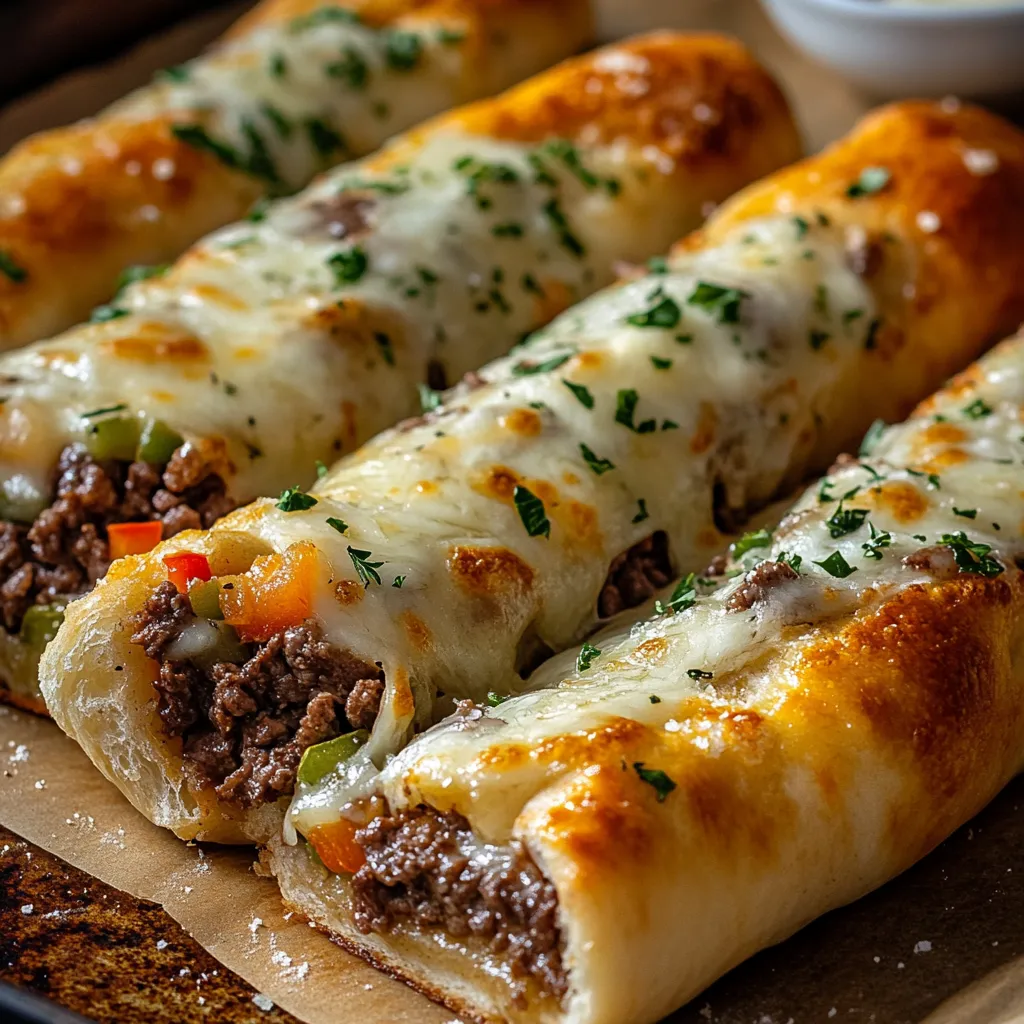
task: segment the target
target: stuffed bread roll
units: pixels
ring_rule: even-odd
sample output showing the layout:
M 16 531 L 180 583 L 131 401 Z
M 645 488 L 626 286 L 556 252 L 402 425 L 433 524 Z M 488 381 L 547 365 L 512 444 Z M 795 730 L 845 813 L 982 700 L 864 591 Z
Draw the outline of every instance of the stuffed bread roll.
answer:
M 461 699 L 513 692 L 538 659 L 566 648 L 623 607 L 637 604 L 678 572 L 702 568 L 723 543 L 722 532 L 842 450 L 877 415 L 894 416 L 1021 314 L 1024 300 L 1024 135 L 981 110 L 905 103 L 871 116 L 849 138 L 783 177 L 799 183 L 782 211 L 745 220 L 740 212 L 778 188 L 773 179 L 731 202 L 700 238 L 687 242 L 652 274 L 602 293 L 566 313 L 514 353 L 474 374 L 426 416 L 406 423 L 345 458 L 308 494 L 293 491 L 238 511 L 207 532 L 181 534 L 143 557 L 120 561 L 93 594 L 69 607 L 67 622 L 43 661 L 42 683 L 50 713 L 143 813 L 180 834 L 223 840 L 262 839 L 275 830 L 286 794 L 359 744 L 348 766 L 363 781 L 418 729 Z M 977 176 L 963 159 L 974 150 L 989 152 L 998 166 Z M 865 185 L 864 168 L 885 169 L 885 181 Z M 921 230 L 922 215 L 941 220 L 942 231 Z M 299 761 L 309 746 L 318 752 L 304 771 Z
M 575 669 L 558 658 L 538 672 L 537 691 L 496 707 L 468 709 L 414 741 L 347 805 L 326 780 L 296 805 L 294 824 L 328 854 L 319 862 L 304 846 L 275 845 L 273 862 L 287 901 L 350 947 L 452 1006 L 484 1020 L 641 1024 L 656 1021 L 755 950 L 779 941 L 819 914 L 857 898 L 910 866 L 983 807 L 1024 764 L 1024 480 L 1021 427 L 1024 410 L 1024 335 L 1001 347 L 919 408 L 906 424 L 869 435 L 861 458 L 845 457 L 801 499 L 772 536 L 766 532 L 740 540 L 713 578 L 687 578 L 653 617 L 577 651 Z
M 449 107 L 498 91 L 581 48 L 589 39 L 590 21 L 586 0 L 394 0 L 265 0 L 206 55 L 169 70 L 93 119 L 30 137 L 0 162 L 0 350 L 50 335 L 86 318 L 91 308 L 111 297 L 120 273 L 133 264 L 160 264 L 175 257 L 200 236 L 242 216 L 258 196 L 296 191 L 320 169 L 373 151 L 391 135 Z
M 615 258 L 643 260 L 701 221 L 702 208 L 791 157 L 799 144 L 781 93 L 741 46 L 722 37 L 654 34 L 577 58 L 500 97 L 445 115 L 361 162 L 336 169 L 295 199 L 281 201 L 198 245 L 168 272 L 130 286 L 108 310 L 108 319 L 5 357 L 0 373 L 0 487 L 5 498 L 0 536 L 0 676 L 21 699 L 35 697 L 35 660 L 68 598 L 88 588 L 116 555 L 145 549 L 188 526 L 207 526 L 231 505 L 313 480 L 315 467 L 418 409 L 417 383 L 437 388 L 502 352 L 574 300 L 611 281 Z

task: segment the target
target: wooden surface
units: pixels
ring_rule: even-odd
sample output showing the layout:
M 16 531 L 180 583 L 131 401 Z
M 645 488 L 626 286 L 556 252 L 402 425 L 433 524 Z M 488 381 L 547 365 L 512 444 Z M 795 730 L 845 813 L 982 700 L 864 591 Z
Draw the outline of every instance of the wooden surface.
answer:
M 1024 953 L 1024 777 L 1009 786 L 992 805 L 911 871 L 863 900 L 814 922 L 792 939 L 749 960 L 672 1018 L 671 1024 L 803 1024 L 828 1021 L 888 1024 L 918 1024 L 950 996 Z M 0 979 L 36 991 L 93 1020 L 121 1024 L 178 1024 L 295 1021 L 277 1008 L 264 1013 L 252 1002 L 254 989 L 222 967 L 158 907 L 119 892 L 0 828 Z M 339 1008 L 339 1022 L 348 1020 Z

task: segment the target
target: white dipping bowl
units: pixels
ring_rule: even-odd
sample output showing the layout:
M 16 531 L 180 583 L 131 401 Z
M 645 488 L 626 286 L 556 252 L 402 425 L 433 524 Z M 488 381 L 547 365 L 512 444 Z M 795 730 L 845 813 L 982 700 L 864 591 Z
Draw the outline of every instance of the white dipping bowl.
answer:
M 1024 91 L 1024 0 L 1010 4 L 951 5 L 936 3 L 896 4 L 883 0 L 761 0 L 776 27 L 796 46 L 874 95 L 890 97 L 955 95 L 982 98 L 1005 96 Z

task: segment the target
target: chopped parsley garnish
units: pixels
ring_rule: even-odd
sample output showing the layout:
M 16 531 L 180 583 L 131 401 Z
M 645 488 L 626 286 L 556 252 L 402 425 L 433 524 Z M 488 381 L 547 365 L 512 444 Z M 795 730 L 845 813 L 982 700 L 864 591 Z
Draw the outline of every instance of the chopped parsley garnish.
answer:
M 836 550 L 834 553 L 822 561 L 815 561 L 814 563 L 822 568 L 832 576 L 838 578 L 845 578 L 857 571 L 856 567 L 850 566 L 845 559 L 840 551 Z
M 319 479 L 323 479 L 328 473 L 328 467 L 320 460 L 316 460 L 315 465 L 317 477 Z
M 672 329 L 678 325 L 681 317 L 681 311 L 679 306 L 672 298 L 662 295 L 659 301 L 648 310 L 630 315 L 625 319 L 629 324 L 639 327 L 651 327 Z
M 311 508 L 319 502 L 316 498 L 302 491 L 297 485 L 283 490 L 275 506 L 282 511 L 287 512 L 305 511 Z
M 309 118 L 303 123 L 313 148 L 322 159 L 330 159 L 334 154 L 347 148 L 343 137 L 323 119 L 317 118 Z
M 577 672 L 582 673 L 588 670 L 594 659 L 601 655 L 600 649 L 588 643 L 584 643 L 579 652 L 576 665 Z
M 673 590 L 667 603 L 663 603 L 659 600 L 655 601 L 654 608 L 655 612 L 660 615 L 671 613 L 675 614 L 689 609 L 696 603 L 697 595 L 695 586 L 696 574 L 691 572 L 681 579 Z
M 794 553 L 789 553 L 785 551 L 780 551 L 776 561 L 789 565 L 795 572 L 799 572 L 803 559 L 801 555 Z
M 953 506 L 952 510 L 954 514 L 960 517 L 971 519 L 975 519 L 977 517 L 978 509 L 961 509 Z
M 119 403 L 112 406 L 99 408 L 91 411 L 82 413 L 81 417 L 85 419 L 89 419 L 114 413 L 125 411 L 129 407 L 124 403 Z
M 822 284 L 816 285 L 814 304 L 814 309 L 820 316 L 828 316 L 828 294 L 827 287 Z
M 521 278 L 521 286 L 523 290 L 537 295 L 541 297 L 545 297 L 545 292 L 533 275 L 528 272 L 524 272 Z
M 465 40 L 466 36 L 465 32 L 446 28 L 440 28 L 437 33 L 437 40 L 444 45 L 456 45 Z
M 333 529 L 342 534 L 346 532 L 349 527 L 342 519 L 334 517 L 328 517 L 326 521 Z
M 751 550 L 769 546 L 772 539 L 772 532 L 764 528 L 746 533 L 730 545 L 730 552 L 733 558 L 738 559 Z
M 280 138 L 286 140 L 290 138 L 294 130 L 294 124 L 275 106 L 269 103 L 263 103 L 260 107 L 261 111 L 274 128 Z
M 907 468 L 908 474 L 918 477 L 922 477 L 927 479 L 929 489 L 940 489 L 941 483 L 939 475 L 935 473 L 927 473 L 923 471 Z
M 862 548 L 864 552 L 864 557 L 876 560 L 881 560 L 882 556 L 881 549 L 890 546 L 892 542 L 892 538 L 890 532 L 881 532 L 877 531 L 873 523 L 869 521 L 870 541 L 862 543 Z
M 289 32 L 293 34 L 324 24 L 340 22 L 349 23 L 359 23 L 361 19 L 355 11 L 347 8 L 336 6 L 324 6 L 315 9 L 309 13 L 292 19 L 289 23 Z
M 679 429 L 679 424 L 674 421 L 670 419 L 666 419 L 662 421 L 661 430 L 663 431 L 677 429 Z
M 862 457 L 869 456 L 873 451 L 886 428 L 886 423 L 880 419 L 876 419 L 871 425 L 865 435 L 860 445 L 858 454 Z
M 983 399 L 977 398 L 962 410 L 963 414 L 970 419 L 975 420 L 986 417 L 993 412 L 993 408 L 986 403 Z
M 643 762 L 634 762 L 633 767 L 640 779 L 655 789 L 657 796 L 657 802 L 662 803 L 676 787 L 676 783 L 663 771 L 656 769 L 649 769 L 645 767 Z
M 649 433 L 655 430 L 657 425 L 656 420 L 650 419 L 635 424 L 634 419 L 639 397 L 636 389 L 622 389 L 617 392 L 615 421 L 625 426 L 639 434 Z
M 831 538 L 836 539 L 859 530 L 863 525 L 871 510 L 866 509 L 848 509 L 844 508 L 843 500 L 840 500 L 838 507 L 829 519 L 823 524 L 828 528 Z
M 480 186 L 485 183 L 512 184 L 518 182 L 519 176 L 515 169 L 505 164 L 481 162 L 472 156 L 466 155 L 455 160 L 452 167 L 467 176 L 467 193 L 473 197 L 478 208 L 482 210 L 489 209 L 493 204 L 492 199 L 479 193 Z
M 369 261 L 366 253 L 360 246 L 356 246 L 349 250 L 335 253 L 326 261 L 334 274 L 336 284 L 341 285 L 353 283 L 361 279 L 369 267 Z
M 543 501 L 527 488 L 521 485 L 516 485 L 513 492 L 513 502 L 528 535 L 532 537 L 542 536 L 546 538 L 550 538 L 550 522 L 547 517 Z
M 398 589 L 402 588 L 407 577 L 406 575 L 397 575 L 394 579 L 392 583 L 392 587 Z
M 712 672 L 695 668 L 686 670 L 686 673 L 688 677 L 696 681 L 714 678 Z
M 583 406 L 588 409 L 593 409 L 595 402 L 593 395 L 586 386 L 563 378 L 562 383 L 566 386 Z
M 583 456 L 589 467 L 597 476 L 614 469 L 615 465 L 609 460 L 598 456 L 584 443 L 580 443 L 580 449 Z
M 744 298 L 749 298 L 750 294 L 739 289 L 727 287 L 700 280 L 687 300 L 687 304 L 697 306 L 717 316 L 717 322 L 723 324 L 739 324 L 741 303 Z
M 844 326 L 847 326 L 855 321 L 864 315 L 864 310 L 855 308 L 843 312 L 841 319 Z
M 410 190 L 412 186 L 408 181 L 394 181 L 353 178 L 339 185 L 339 192 L 354 190 L 370 190 L 379 192 L 386 195 L 400 195 Z
M 969 573 L 991 578 L 1000 575 L 1004 570 L 1004 566 L 994 557 L 990 555 L 991 546 L 980 542 L 973 542 L 961 531 L 951 534 L 944 534 L 939 538 L 939 543 L 950 548 L 960 572 Z
M 260 197 L 253 204 L 246 216 L 246 220 L 256 223 L 265 221 L 270 205 L 266 197 Z
M 651 355 L 650 360 L 654 368 L 658 370 L 667 370 L 671 368 L 673 364 L 673 360 L 671 359 Z
M 692 343 L 693 339 L 693 334 L 682 334 L 675 336 L 675 341 L 681 344 L 688 344 Z
M 809 222 L 804 218 L 800 216 L 796 216 L 792 219 L 796 228 L 796 236 L 798 240 L 804 238 L 808 231 L 810 226 Z
M 427 413 L 437 410 L 442 404 L 442 393 L 431 388 L 425 383 L 421 382 L 417 384 L 421 409 L 422 413 Z
M 158 264 L 154 265 L 132 265 L 121 271 L 116 284 L 115 298 L 119 296 L 126 288 L 135 283 L 151 279 L 165 274 L 170 267 L 166 264 Z
M 567 219 L 556 198 L 551 198 L 544 204 L 543 211 L 555 229 L 558 236 L 559 243 L 572 254 L 581 258 L 585 253 L 584 246 L 571 230 Z
M 603 186 L 610 195 L 617 195 L 621 189 L 620 183 L 615 179 L 602 179 L 585 167 L 580 158 L 577 148 L 569 140 L 555 139 L 544 144 L 543 149 L 546 154 L 561 161 L 570 172 L 588 189 L 592 189 Z
M 830 335 L 828 332 L 815 329 L 809 330 L 809 343 L 811 348 L 816 351 L 820 349 L 829 339 Z
M 234 146 L 215 138 L 200 124 L 174 124 L 169 127 L 175 138 L 196 149 L 210 153 L 227 166 L 277 184 L 280 179 L 258 130 L 249 122 L 243 122 L 242 129 L 249 143 L 250 151 L 248 156 Z
M 500 694 L 494 691 L 490 691 L 487 695 L 485 701 L 488 706 L 492 707 L 496 707 L 510 699 L 510 695 L 506 695 Z
M 567 353 L 554 356 L 539 363 L 533 363 L 524 360 L 513 365 L 511 373 L 516 376 L 526 376 L 550 372 L 565 364 L 572 356 Z
M 881 322 L 877 317 L 870 322 L 865 339 L 864 346 L 866 350 L 875 350 L 877 343 L 877 336 L 881 326 Z
M 385 363 L 390 366 L 395 366 L 395 358 L 391 338 L 385 332 L 377 331 L 373 331 L 374 339 L 380 349 L 381 355 Z
M 330 77 L 342 80 L 352 89 L 362 89 L 366 86 L 369 79 L 369 67 L 359 51 L 353 47 L 349 46 L 344 49 L 342 58 L 327 65 L 324 69 L 325 73 Z
M 524 233 L 524 228 L 519 222 L 508 222 L 494 225 L 491 230 L 493 235 L 497 237 L 502 237 L 521 238 Z
M 269 62 L 268 69 L 271 76 L 279 79 L 284 77 L 287 73 L 287 63 L 283 54 L 279 52 L 272 54 Z
M 392 30 L 387 33 L 385 48 L 385 58 L 389 66 L 396 70 L 405 71 L 412 70 L 418 63 L 421 57 L 423 48 L 422 38 L 413 33 L 399 30 Z
M 347 550 L 357 573 L 364 586 L 368 587 L 371 581 L 381 585 L 381 578 L 377 570 L 384 565 L 383 561 L 374 562 L 369 560 L 372 552 L 359 550 L 349 546 Z
M 102 323 L 123 317 L 129 315 L 129 311 L 123 308 L 107 304 L 95 307 L 90 316 L 90 323 Z
M 887 168 L 879 166 L 871 166 L 863 169 L 857 181 L 849 185 L 846 190 L 846 195 L 850 198 L 858 198 L 875 194 L 882 190 L 891 181 L 891 173 Z
M 649 258 L 646 265 L 648 271 L 653 274 L 664 274 L 668 272 L 668 264 L 667 259 L 663 256 L 657 256 Z
M 638 501 L 638 511 L 631 521 L 632 524 L 637 524 L 644 521 L 649 518 L 649 513 L 647 508 L 645 499 L 641 498 Z
M 191 73 L 187 65 L 176 65 L 158 70 L 155 75 L 155 79 L 171 82 L 180 83 L 188 81 Z

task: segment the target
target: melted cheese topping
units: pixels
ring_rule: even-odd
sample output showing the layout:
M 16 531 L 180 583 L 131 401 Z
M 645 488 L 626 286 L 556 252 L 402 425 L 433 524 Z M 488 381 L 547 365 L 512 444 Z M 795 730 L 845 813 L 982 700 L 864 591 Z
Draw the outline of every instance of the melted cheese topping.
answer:
M 392 751 L 410 717 L 394 680 L 410 680 L 421 721 L 430 721 L 438 686 L 449 696 L 483 701 L 490 689 L 504 694 L 522 687 L 517 672 L 528 640 L 562 651 L 595 626 L 597 599 L 613 558 L 655 531 L 665 531 L 678 570 L 700 569 L 724 541 L 714 524 L 715 497 L 724 483 L 731 508 L 763 505 L 801 462 L 810 436 L 830 428 L 828 397 L 869 358 L 874 306 L 871 292 L 848 266 L 838 231 L 779 217 L 747 224 L 716 248 L 675 256 L 667 269 L 603 293 L 559 318 L 516 353 L 483 369 L 484 387 L 459 389 L 429 423 L 384 434 L 341 462 L 315 489 L 320 504 L 306 513 L 283 513 L 266 504 L 254 528 L 275 547 L 312 536 L 328 560 L 333 578 L 359 579 L 346 548 L 370 552 L 382 582 L 368 586 L 355 605 L 327 598 L 314 608 L 331 638 L 371 661 L 382 661 L 390 686 L 367 756 Z M 304 827 L 331 816 L 352 791 L 332 780 L 294 805 Z M 531 535 L 513 496 L 517 483 L 541 499 L 549 535 Z M 329 515 L 349 525 L 344 537 L 322 525 Z M 474 644 L 466 647 L 465 622 L 473 622 Z
M 178 126 L 201 127 L 201 132 L 189 131 L 187 140 L 263 180 L 270 191 L 292 191 L 305 185 L 318 170 L 348 156 L 365 154 L 396 130 L 407 127 L 463 98 L 458 85 L 467 68 L 466 33 L 458 27 L 401 18 L 395 25 L 381 28 L 364 24 L 343 7 L 325 6 L 285 23 L 271 22 L 221 42 L 211 53 L 162 73 L 152 83 L 109 108 L 110 115 L 143 121 L 170 117 Z
M 473 723 L 456 720 L 433 729 L 392 760 L 375 783 L 395 807 L 425 803 L 470 812 L 475 829 L 490 842 L 506 839 L 529 802 L 568 781 L 564 777 L 602 762 L 598 749 L 590 757 L 576 741 L 634 723 L 715 756 L 731 743 L 736 720 L 745 713 L 767 718 L 782 711 L 789 697 L 800 692 L 799 667 L 782 658 L 828 623 L 867 615 L 909 587 L 963 573 L 1002 575 L 1024 552 L 1024 462 L 1020 422 L 1024 411 L 1024 337 L 985 357 L 970 377 L 928 401 L 911 420 L 884 432 L 864 459 L 846 463 L 807 491 L 777 529 L 769 545 L 750 550 L 735 567 L 749 571 L 761 562 L 783 559 L 798 569 L 799 577 L 767 587 L 749 607 L 729 607 L 749 579 L 745 571 L 721 583 L 699 581 L 695 604 L 678 613 L 655 614 L 624 632 L 593 639 L 600 652 L 583 672 L 572 668 L 570 655 L 550 661 L 534 678 L 535 692 L 509 700 Z M 296 803 L 293 815 L 302 830 L 319 819 L 328 799 L 306 798 Z M 700 696 L 701 714 L 694 719 L 675 711 Z M 853 572 L 837 577 L 837 552 Z M 334 782 L 331 795 L 336 799 L 347 794 Z M 517 750 L 537 752 L 537 756 L 512 756 Z
M 199 243 L 167 273 L 129 286 L 104 312 L 108 319 L 4 356 L 0 364 L 0 480 L 12 508 L 46 504 L 52 467 L 62 446 L 83 437 L 97 409 L 163 420 L 187 439 L 212 438 L 224 441 L 231 464 L 228 487 L 239 501 L 311 480 L 316 460 L 328 461 L 416 409 L 416 384 L 427 379 L 434 362 L 452 378 L 500 353 L 566 305 L 609 281 L 615 257 L 641 258 L 664 247 L 690 224 L 687 205 L 672 201 L 673 180 L 655 173 L 626 146 L 571 151 L 600 178 L 583 180 L 556 151 L 441 129 L 362 161 L 337 168 L 294 199 L 280 201 Z M 663 199 L 665 216 L 632 233 L 633 212 Z

